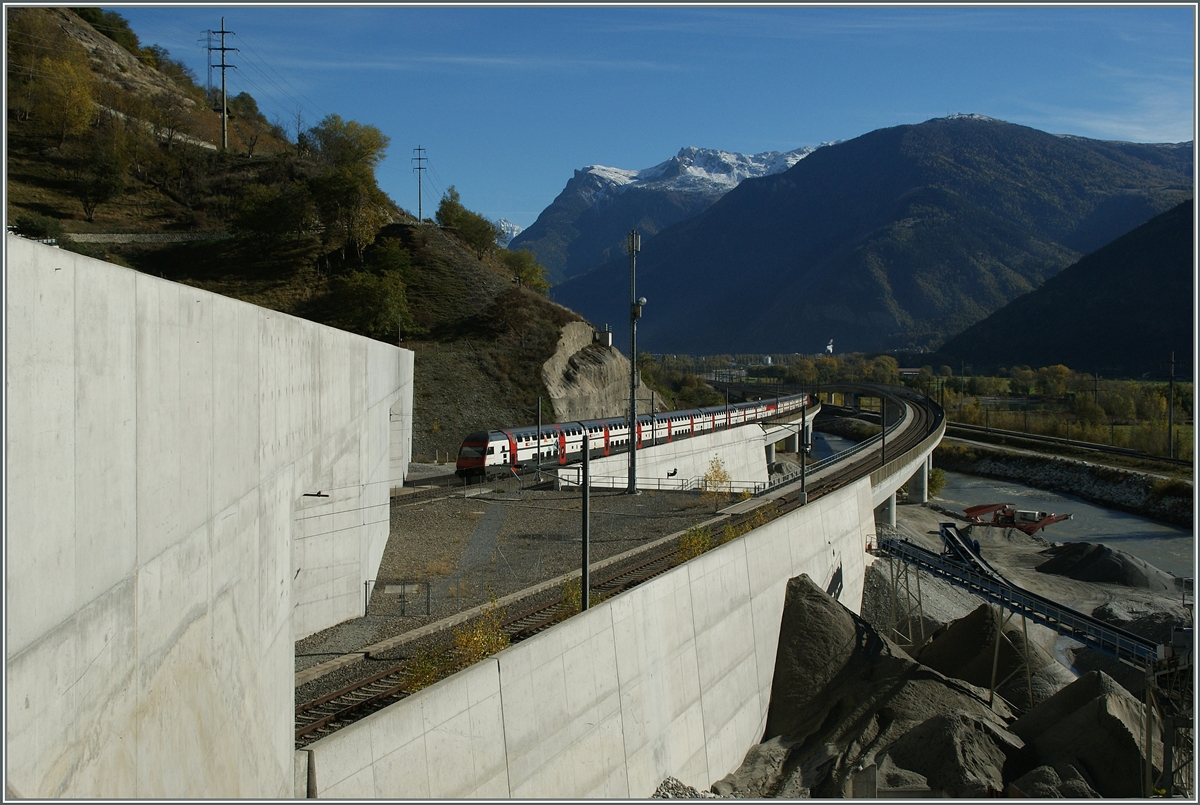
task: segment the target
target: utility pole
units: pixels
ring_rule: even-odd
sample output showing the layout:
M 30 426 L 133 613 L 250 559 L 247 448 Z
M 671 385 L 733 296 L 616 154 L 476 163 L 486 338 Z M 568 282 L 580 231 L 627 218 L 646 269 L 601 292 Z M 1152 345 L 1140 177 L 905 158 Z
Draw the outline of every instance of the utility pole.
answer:
M 410 160 L 417 165 L 412 169 L 418 174 L 418 223 L 423 223 L 422 195 L 422 174 L 426 169 L 422 163 L 428 160 L 423 155 L 426 150 L 419 146 L 413 150 L 418 155 Z
M 585 429 L 583 436 L 582 491 L 582 519 L 581 594 L 581 611 L 588 610 L 590 585 L 589 564 L 590 497 L 590 456 L 589 435 Z
M 638 494 L 636 461 L 637 445 L 637 422 L 636 399 L 637 378 L 636 359 L 636 337 L 637 321 L 640 317 L 642 307 L 645 303 L 645 299 L 636 297 L 636 255 L 640 250 L 640 235 L 635 229 L 628 233 L 627 248 L 630 257 L 631 309 L 630 313 L 631 329 L 630 361 L 631 365 L 630 375 L 629 462 L 627 494 Z
M 1168 444 L 1168 458 L 1175 458 L 1173 434 L 1173 395 L 1175 375 L 1175 364 L 1176 364 L 1173 350 L 1170 355 L 1169 396 Z
M 226 68 L 237 69 L 234 65 L 226 64 L 225 57 L 226 51 L 237 51 L 237 48 L 226 48 L 225 43 L 225 36 L 235 32 L 225 30 L 225 17 L 221 19 L 221 30 L 207 32 L 211 34 L 221 34 L 221 47 L 208 47 L 211 61 L 211 51 L 216 50 L 221 51 L 221 104 L 222 126 L 222 150 L 227 150 L 228 146 L 228 114 L 226 80 Z

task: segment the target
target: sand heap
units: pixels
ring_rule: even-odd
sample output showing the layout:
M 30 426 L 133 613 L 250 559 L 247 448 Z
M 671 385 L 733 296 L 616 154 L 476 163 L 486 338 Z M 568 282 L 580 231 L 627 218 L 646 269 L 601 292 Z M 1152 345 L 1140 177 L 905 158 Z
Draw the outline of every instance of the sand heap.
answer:
M 1175 591 L 1176 579 L 1173 575 L 1123 551 L 1112 549 L 1100 543 L 1057 543 L 1039 553 L 1051 557 L 1035 568 L 1040 572 L 1065 576 L 1079 581 L 1115 583 L 1125 586 L 1165 592 Z
M 1142 706 L 1104 674 L 1093 674 L 1062 689 L 1017 721 L 1000 698 L 988 707 L 988 690 L 918 663 L 829 596 L 805 575 L 788 582 L 764 742 L 752 747 L 740 768 L 711 786 L 718 795 L 744 797 L 843 797 L 871 780 L 879 795 L 981 797 L 1023 784 L 1045 796 L 1124 796 L 1140 784 Z M 930 657 L 953 666 L 954 646 L 962 647 L 961 665 L 975 670 L 978 647 L 985 641 L 971 632 L 995 628 L 995 621 L 977 610 L 960 629 L 953 625 L 929 647 Z

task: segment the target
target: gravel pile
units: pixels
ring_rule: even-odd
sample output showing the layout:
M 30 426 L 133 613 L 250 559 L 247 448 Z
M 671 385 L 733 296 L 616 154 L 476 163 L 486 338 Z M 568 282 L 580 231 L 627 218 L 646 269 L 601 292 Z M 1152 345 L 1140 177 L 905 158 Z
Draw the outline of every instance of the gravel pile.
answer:
M 709 791 L 701 791 L 680 781 L 673 777 L 666 777 L 659 785 L 650 798 L 715 798 L 718 796 Z
M 1126 552 L 1110 548 L 1106 545 L 1080 542 L 1056 544 L 1040 553 L 1049 558 L 1035 568 L 1038 572 L 1056 574 L 1083 581 L 1112 583 L 1163 592 L 1176 590 L 1176 577 Z
M 1137 736 L 1144 735 L 1143 706 L 1127 691 L 1104 673 L 1089 674 L 1047 697 L 1018 720 L 1001 698 L 988 707 L 988 690 L 920 664 L 826 594 L 805 575 L 788 582 L 764 741 L 750 749 L 741 767 L 712 785 L 718 795 L 739 797 L 834 798 L 853 795 L 973 798 L 1001 795 L 1054 797 L 1075 796 L 1138 797 L 1144 753 Z M 973 669 L 982 646 L 999 625 L 988 607 L 980 607 L 967 618 L 951 624 L 926 650 L 950 666 Z M 1161 743 L 1152 744 L 1156 764 L 1161 766 Z M 857 790 L 865 777 L 870 781 L 869 794 Z

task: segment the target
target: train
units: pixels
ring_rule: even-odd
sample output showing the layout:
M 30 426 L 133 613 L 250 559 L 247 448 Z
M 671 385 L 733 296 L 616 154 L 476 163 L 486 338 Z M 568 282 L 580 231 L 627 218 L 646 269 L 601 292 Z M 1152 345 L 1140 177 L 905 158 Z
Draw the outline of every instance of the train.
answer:
M 588 434 L 589 458 L 598 458 L 628 451 L 631 437 L 626 416 L 573 422 L 542 424 L 540 438 L 537 426 L 481 431 L 468 434 L 461 444 L 456 463 L 456 475 L 463 477 L 489 476 L 517 469 L 539 461 L 543 467 L 563 466 L 583 460 L 583 435 Z M 703 408 L 638 415 L 634 436 L 637 450 L 789 414 L 811 404 L 811 395 L 795 394 L 772 399 Z

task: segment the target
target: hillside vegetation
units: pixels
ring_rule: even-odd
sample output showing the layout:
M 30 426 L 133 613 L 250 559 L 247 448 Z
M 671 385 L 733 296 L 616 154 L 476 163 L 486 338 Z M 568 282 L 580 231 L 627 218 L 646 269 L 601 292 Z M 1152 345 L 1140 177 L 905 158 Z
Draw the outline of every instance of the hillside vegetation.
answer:
M 579 316 L 545 299 L 545 270 L 527 252 L 501 250 L 496 226 L 465 206 L 453 187 L 441 201 L 435 220 L 419 222 L 379 190 L 374 171 L 386 156 L 390 139 L 376 127 L 331 114 L 307 128 L 267 122 L 248 93 L 232 98 L 228 150 L 221 149 L 221 120 L 192 74 L 163 48 L 142 44 L 119 13 L 98 9 L 9 8 L 8 12 L 7 223 L 24 236 L 57 239 L 58 246 L 172 280 L 413 349 L 417 353 L 415 432 L 416 453 L 452 450 L 469 430 L 530 422 L 543 389 L 539 367 L 553 354 L 563 324 Z M 81 239 L 92 233 L 187 234 L 183 242 L 90 243 Z

